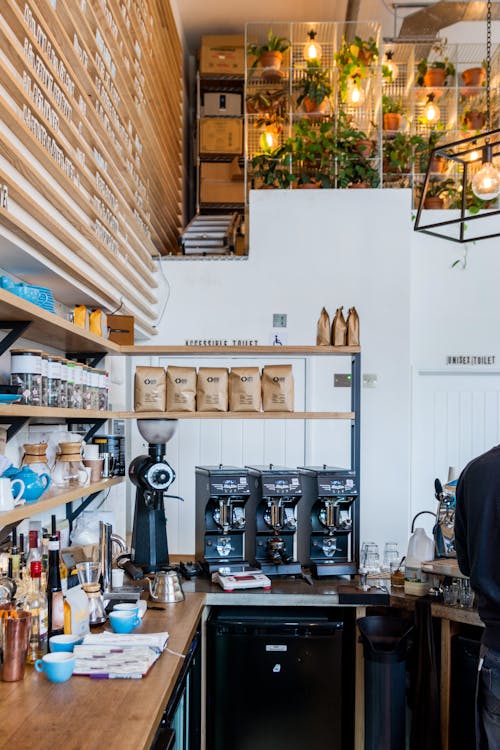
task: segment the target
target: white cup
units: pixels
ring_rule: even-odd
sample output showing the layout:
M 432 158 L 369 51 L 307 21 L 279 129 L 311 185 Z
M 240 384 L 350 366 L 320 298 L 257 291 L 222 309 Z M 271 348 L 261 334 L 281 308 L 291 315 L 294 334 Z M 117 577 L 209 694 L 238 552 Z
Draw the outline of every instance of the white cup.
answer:
M 123 586 L 124 578 L 124 570 L 119 568 L 113 568 L 111 572 L 112 587 L 113 589 L 117 588 L 121 588 Z
M 12 491 L 12 487 L 17 483 L 21 485 L 21 488 L 18 496 L 20 500 L 25 488 L 24 482 L 20 479 L 13 479 L 12 481 L 7 477 L 0 477 L 0 512 L 4 512 L 12 510 L 15 504 L 14 497 Z
M 86 444 L 84 450 L 84 458 L 87 460 L 92 460 L 99 459 L 99 445 L 95 444 Z

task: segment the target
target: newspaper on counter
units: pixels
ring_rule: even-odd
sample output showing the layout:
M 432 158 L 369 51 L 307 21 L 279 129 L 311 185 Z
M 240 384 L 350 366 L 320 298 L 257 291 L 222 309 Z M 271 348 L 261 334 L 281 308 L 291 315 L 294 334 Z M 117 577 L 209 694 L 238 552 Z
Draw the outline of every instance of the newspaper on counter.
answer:
M 74 675 L 87 675 L 95 679 L 140 679 L 146 674 L 165 648 L 168 641 L 168 633 L 136 634 L 137 635 L 106 633 L 90 634 L 85 637 L 82 645 L 75 647 L 74 652 L 76 659 Z

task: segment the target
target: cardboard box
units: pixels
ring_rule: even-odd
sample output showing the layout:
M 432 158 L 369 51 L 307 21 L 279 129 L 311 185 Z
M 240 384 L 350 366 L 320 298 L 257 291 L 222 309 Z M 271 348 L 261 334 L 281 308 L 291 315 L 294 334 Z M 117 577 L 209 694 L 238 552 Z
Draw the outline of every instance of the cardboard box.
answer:
M 223 118 L 204 118 L 200 119 L 200 154 L 242 154 L 243 144 L 243 122 L 241 119 L 225 117 Z
M 245 52 L 244 35 L 210 35 L 201 37 L 200 70 L 200 74 L 209 74 L 244 75 L 245 59 Z
M 201 163 L 201 176 L 200 199 L 200 203 L 244 203 L 244 182 L 233 178 L 234 173 L 234 166 L 230 163 L 208 163 Z
M 242 99 L 241 94 L 220 92 L 205 92 L 203 95 L 203 104 L 201 108 L 201 112 L 202 116 L 235 116 L 242 114 Z
M 107 315 L 107 325 L 109 329 L 108 339 L 120 345 L 134 345 L 134 316 L 118 315 Z

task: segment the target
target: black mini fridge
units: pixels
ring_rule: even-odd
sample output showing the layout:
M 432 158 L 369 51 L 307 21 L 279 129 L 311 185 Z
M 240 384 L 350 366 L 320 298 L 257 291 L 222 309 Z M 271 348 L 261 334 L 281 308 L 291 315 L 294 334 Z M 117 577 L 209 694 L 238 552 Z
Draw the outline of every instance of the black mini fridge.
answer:
M 315 750 L 345 750 L 350 744 L 342 727 L 345 712 L 352 717 L 351 699 L 343 703 L 342 653 L 343 639 L 343 622 L 318 608 L 305 611 L 301 608 L 286 610 L 280 607 L 254 608 L 239 608 L 213 610 L 207 624 L 207 750 L 304 750 L 309 747 Z

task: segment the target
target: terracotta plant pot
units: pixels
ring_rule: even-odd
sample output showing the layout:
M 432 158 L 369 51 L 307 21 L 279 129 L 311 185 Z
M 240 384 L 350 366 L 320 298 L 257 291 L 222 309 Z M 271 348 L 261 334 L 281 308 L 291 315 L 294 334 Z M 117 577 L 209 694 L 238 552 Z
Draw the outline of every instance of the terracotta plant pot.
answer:
M 280 70 L 283 56 L 281 52 L 277 51 L 266 51 L 260 57 L 259 62 L 262 69 L 262 79 L 266 81 L 274 81 L 281 78 L 282 74 Z
M 357 183 L 352 183 L 348 185 L 348 189 L 366 189 L 370 188 L 370 184 L 366 182 L 361 182 Z
M 486 120 L 486 114 L 483 112 L 475 110 L 471 110 L 464 118 L 465 126 L 467 130 L 480 130 L 484 127 Z
M 304 110 L 309 114 L 322 114 L 326 109 L 328 105 L 328 99 L 326 96 L 318 105 L 317 101 L 306 96 L 302 103 Z
M 486 76 L 486 70 L 482 67 L 475 67 L 468 69 L 464 70 L 461 74 L 462 79 L 465 85 L 469 87 L 478 87 L 482 86 Z
M 424 201 L 424 209 L 444 209 L 444 200 L 440 197 L 427 197 Z
M 442 68 L 429 68 L 424 76 L 424 87 L 442 87 L 446 78 L 446 70 Z
M 447 160 L 443 157 L 436 156 L 432 159 L 430 167 L 430 171 L 434 173 L 445 173 L 447 165 Z
M 398 113 L 384 113 L 383 118 L 383 129 L 395 131 L 399 130 L 401 123 L 402 119 L 402 115 Z
M 375 144 L 374 140 L 366 139 L 360 139 L 356 144 L 355 148 L 358 153 L 365 158 L 370 158 L 374 152 Z

